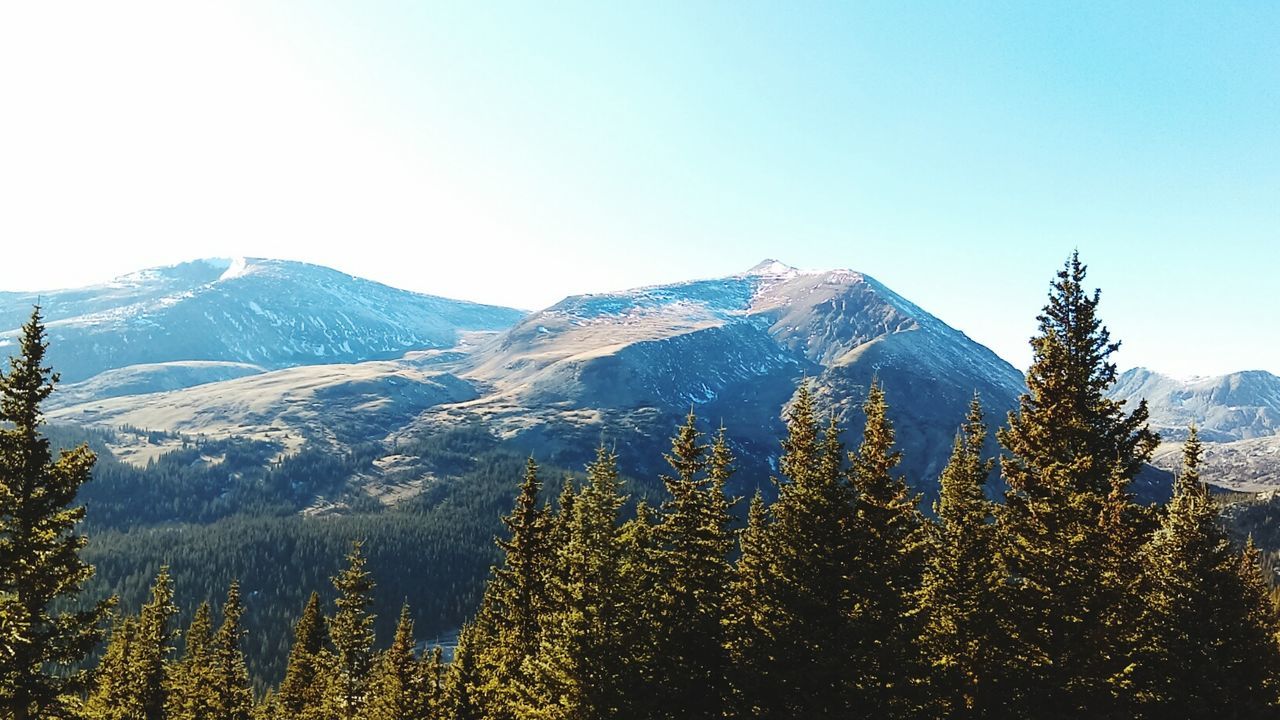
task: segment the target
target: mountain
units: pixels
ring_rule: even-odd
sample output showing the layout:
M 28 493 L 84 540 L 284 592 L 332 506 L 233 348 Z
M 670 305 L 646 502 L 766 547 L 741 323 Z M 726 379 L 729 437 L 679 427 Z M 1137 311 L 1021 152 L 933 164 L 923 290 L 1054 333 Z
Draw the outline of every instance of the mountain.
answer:
M 1111 397 L 1124 401 L 1130 407 L 1143 398 L 1147 401 L 1151 416 L 1151 424 L 1166 441 L 1157 451 L 1154 463 L 1174 471 L 1180 464 L 1181 441 L 1185 439 L 1188 427 L 1195 423 L 1201 438 L 1207 442 L 1203 462 L 1204 477 L 1216 485 L 1240 491 L 1262 491 L 1280 486 L 1280 377 L 1264 371 L 1245 371 L 1219 376 L 1180 381 L 1144 368 L 1125 371 L 1110 391 Z
M 855 442 L 862 423 L 860 407 L 867 386 L 876 376 L 884 383 L 906 458 L 904 471 L 920 489 L 931 490 L 948 455 L 955 432 L 975 391 L 981 395 L 992 419 L 1000 419 L 1024 389 L 1022 373 L 990 351 L 866 275 L 851 270 L 803 271 L 768 259 L 748 271 L 727 277 L 571 297 L 532 315 L 475 350 L 454 372 L 484 388 L 477 400 L 428 409 L 418 427 L 471 418 L 489 424 L 502 436 L 570 465 L 583 461 L 582 452 L 599 442 L 602 431 L 627 454 L 653 460 L 633 468 L 652 477 L 663 470 L 660 453 L 680 417 L 691 408 L 714 425 L 723 422 L 744 456 L 776 457 L 783 430 L 781 411 L 802 379 L 810 378 L 824 409 L 835 413 L 848 429 L 847 441 Z M 759 485 L 772 467 L 745 468 Z
M 1109 396 L 1131 404 L 1141 399 L 1146 399 L 1150 410 L 1152 427 L 1168 437 L 1183 438 L 1192 423 L 1196 424 L 1202 439 L 1215 442 L 1224 442 L 1273 436 L 1280 431 L 1280 377 L 1261 370 L 1238 372 L 1220 376 L 1180 381 L 1144 368 L 1136 368 L 1124 372 L 1109 392 Z
M 902 470 L 917 488 L 931 494 L 972 395 L 980 393 L 994 427 L 1024 391 L 1022 374 L 989 350 L 866 275 L 851 270 L 805 271 L 768 260 L 747 271 L 721 278 L 570 297 L 486 338 L 460 335 L 456 346 L 404 354 L 400 359 L 279 370 L 157 394 L 103 397 L 59 409 L 55 421 L 278 438 L 328 446 L 361 441 L 381 443 L 400 473 L 405 468 L 396 448 L 459 425 L 487 427 L 506 443 L 554 464 L 579 468 L 600 441 L 616 446 L 628 473 L 655 486 L 671 432 L 691 407 L 710 424 L 724 424 L 740 457 L 765 459 L 740 468 L 737 490 L 770 487 L 783 430 L 783 411 L 803 378 L 810 380 L 824 413 L 832 411 L 847 429 L 846 441 L 853 447 L 862 428 L 861 402 L 873 377 L 884 382 L 905 460 Z M 273 317 L 284 348 L 298 347 L 301 341 L 287 331 L 318 327 L 314 304 L 290 313 L 276 305 L 235 319 L 244 328 L 251 318 Z M 271 368 L 265 340 L 240 344 L 256 352 L 241 361 Z M 326 347 L 345 344 L 349 325 L 323 321 L 335 330 Z M 374 334 L 363 326 L 353 332 L 360 339 Z
M 523 317 L 522 311 L 413 293 L 355 277 L 328 268 L 290 261 L 244 258 L 233 260 L 201 260 L 135 272 L 99 286 L 39 293 L 0 293 L 0 355 L 12 344 L 35 302 L 43 306 L 51 345 L 49 359 L 67 382 L 78 382 L 107 371 L 138 365 L 195 361 L 250 364 L 264 369 L 393 358 L 412 350 L 455 346 L 464 332 L 505 330 Z

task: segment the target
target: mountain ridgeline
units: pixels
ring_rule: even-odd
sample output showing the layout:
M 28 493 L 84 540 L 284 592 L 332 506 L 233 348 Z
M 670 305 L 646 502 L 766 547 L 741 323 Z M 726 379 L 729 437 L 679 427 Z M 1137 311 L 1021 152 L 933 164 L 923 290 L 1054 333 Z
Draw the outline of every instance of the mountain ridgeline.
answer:
M 92 303 L 93 289 L 45 296 L 56 361 L 70 361 L 65 379 L 76 380 L 55 403 L 54 422 L 108 428 L 127 426 L 197 435 L 280 441 L 292 452 L 308 445 L 337 451 L 366 442 L 384 448 L 383 466 L 411 464 L 396 448 L 459 424 L 484 426 L 513 448 L 564 466 L 581 466 L 602 435 L 618 448 L 624 471 L 657 487 L 663 436 L 690 408 L 733 429 L 730 443 L 746 461 L 732 488 L 740 492 L 771 488 L 784 412 L 801 377 L 811 379 L 819 408 L 847 426 L 850 439 L 859 431 L 858 406 L 873 377 L 887 387 L 913 487 L 932 497 L 957 424 L 975 391 L 997 416 L 1013 409 L 1023 386 L 1022 374 L 995 354 L 864 274 L 846 270 L 805 272 L 771 260 L 729 277 L 568 298 L 533 315 L 397 291 L 312 266 L 253 260 L 231 266 L 204 261 L 138 273 L 107 285 L 109 302 Z M 377 469 L 354 482 L 380 475 Z
M 129 569 L 129 551 L 99 555 L 118 577 L 155 579 L 141 598 L 119 605 L 96 587 L 77 490 L 89 480 L 95 456 L 87 445 L 56 454 L 41 433 L 43 404 L 53 389 L 39 311 L 24 325 L 17 354 L 0 381 L 0 645 L 0 715 L 16 718 L 192 720 L 324 720 L 876 718 L 1272 718 L 1280 711 L 1280 618 L 1254 541 L 1236 544 L 1200 474 L 1203 445 L 1190 429 L 1170 501 L 1163 508 L 1138 501 L 1134 484 L 1159 443 L 1141 400 L 1130 409 L 1103 392 L 1118 380 L 1110 338 L 1097 313 L 1100 295 L 1085 291 L 1085 268 L 1074 254 L 1053 282 L 1035 339 L 1026 392 L 994 435 L 1002 450 L 1002 501 L 991 499 L 994 462 L 985 456 L 991 434 L 980 393 L 972 393 L 940 478 L 934 517 L 923 514 L 900 469 L 905 465 L 884 385 L 873 379 L 860 395 L 861 430 L 851 444 L 830 400 L 821 406 L 817 379 L 801 380 L 786 406 L 774 496 L 754 495 L 742 521 L 728 488 L 743 463 L 726 428 L 712 429 L 691 409 L 669 437 L 657 502 L 634 501 L 613 448 L 598 440 L 584 473 L 549 487 L 536 460 L 491 465 L 506 481 L 473 474 L 463 483 L 433 483 L 417 496 L 417 516 L 400 507 L 317 521 L 293 516 L 227 517 L 204 526 L 231 530 L 214 536 L 187 522 L 128 534 L 151 545 L 149 562 Z M 496 458 L 498 438 L 487 427 L 467 424 L 452 441 L 402 448 L 430 460 L 442 479 Z M 193 569 L 206 584 L 227 549 L 212 538 L 259 541 L 219 602 L 187 594 Z M 474 521 L 505 494 L 494 563 L 477 598 L 460 592 L 476 580 Z M 287 590 L 298 613 L 291 643 L 261 642 L 252 617 L 281 612 L 279 590 Z M 472 608 L 449 650 L 423 641 L 422 628 L 458 611 L 459 600 Z M 357 534 L 342 565 L 322 564 L 327 584 L 315 576 L 316 549 L 333 548 L 334 532 Z M 285 661 L 264 692 L 254 692 L 253 650 Z M 241 466 L 246 449 L 225 445 L 222 456 L 180 467 Z M 404 540 L 422 526 L 453 529 L 420 545 Z M 372 453 L 342 460 L 353 467 L 387 460 Z M 297 492 L 295 480 L 245 484 Z M 215 452 L 208 440 L 182 441 L 201 456 Z M 398 613 L 385 611 L 387 591 L 405 599 Z M 452 558 L 453 564 L 422 569 L 422 558 Z M 172 553 L 184 544 L 204 557 Z

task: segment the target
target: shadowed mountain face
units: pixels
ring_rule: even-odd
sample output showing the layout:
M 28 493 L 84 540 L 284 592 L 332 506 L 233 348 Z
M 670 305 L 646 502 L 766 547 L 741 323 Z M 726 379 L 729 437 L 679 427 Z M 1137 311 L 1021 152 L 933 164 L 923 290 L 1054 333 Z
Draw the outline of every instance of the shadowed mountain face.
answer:
M 96 287 L 40 293 L 0 293 L 0 354 L 6 353 L 36 301 L 43 306 L 51 344 L 49 360 L 67 382 L 81 381 L 108 370 L 143 364 L 200 361 L 252 364 L 267 369 L 398 357 L 410 350 L 453 346 L 463 331 L 499 331 L 517 322 L 523 312 L 403 291 L 318 266 L 277 260 L 240 259 L 196 261 L 137 272 Z
M 569 298 L 526 319 L 473 353 L 457 372 L 487 389 L 473 402 L 431 409 L 420 418 L 424 426 L 471 417 L 490 423 L 501 434 L 564 463 L 580 463 L 606 430 L 606 439 L 642 459 L 633 469 L 652 476 L 662 471 L 661 454 L 674 427 L 691 407 L 712 424 L 724 423 L 743 456 L 770 458 L 769 466 L 743 467 L 745 487 L 760 484 L 771 472 L 783 431 L 782 412 L 802 378 L 809 378 L 825 410 L 833 412 L 847 429 L 851 448 L 862 425 L 860 404 L 873 377 L 884 382 L 906 459 L 902 469 L 918 488 L 932 488 L 949 452 L 953 436 L 974 392 L 981 394 L 995 425 L 1024 389 L 1022 374 L 988 350 L 867 276 L 848 270 L 809 272 L 767 260 L 751 270 L 729 277 Z
M 855 448 L 863 421 L 860 405 L 874 377 L 884 383 L 905 461 L 901 469 L 913 485 L 931 495 L 973 393 L 981 395 L 993 426 L 999 425 L 1024 389 L 1022 374 L 988 350 L 864 274 L 847 270 L 803 271 L 772 261 L 729 277 L 573 297 L 517 321 L 513 311 L 400 292 L 320 268 L 252 260 L 245 267 L 197 263 L 144 273 L 102 291 L 123 309 L 88 312 L 93 301 L 82 293 L 48 304 L 55 357 L 70 379 L 111 363 L 160 363 L 106 373 L 74 386 L 75 402 L 56 411 L 57 421 L 253 436 L 327 445 L 372 441 L 393 448 L 462 423 L 480 422 L 506 441 L 558 465 L 581 466 L 601 441 L 617 446 L 626 471 L 655 485 L 672 432 L 691 407 L 710 427 L 723 423 L 741 458 L 736 490 L 769 489 L 784 428 L 783 417 L 799 382 L 808 378 L 822 407 L 844 425 L 849 449 Z M 502 328 L 486 336 L 466 335 L 461 331 Z

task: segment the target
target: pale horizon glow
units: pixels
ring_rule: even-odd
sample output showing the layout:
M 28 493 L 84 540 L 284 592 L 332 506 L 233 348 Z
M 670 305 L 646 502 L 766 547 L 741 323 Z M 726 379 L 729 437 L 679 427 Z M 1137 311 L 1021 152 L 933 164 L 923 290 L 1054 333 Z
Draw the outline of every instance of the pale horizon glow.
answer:
M 1274 333 L 1280 227 L 1280 5 L 1245 2 L 1222 6 L 1090 3 L 974 9 L 939 3 L 788 6 L 746 3 L 557 4 L 262 2 L 11 3 L 0 9 L 0 180 L 0 290 L 37 291 L 94 284 L 143 268 L 208 257 L 271 257 L 317 263 L 408 290 L 537 310 L 567 295 L 734 274 L 768 257 L 803 268 L 850 268 L 872 276 L 1020 367 L 1029 361 L 1027 343 L 1053 274 L 1077 247 L 1103 293 L 1102 318 L 1124 345 L 1116 361 L 1184 377 L 1258 368 L 1280 373 L 1280 334 Z

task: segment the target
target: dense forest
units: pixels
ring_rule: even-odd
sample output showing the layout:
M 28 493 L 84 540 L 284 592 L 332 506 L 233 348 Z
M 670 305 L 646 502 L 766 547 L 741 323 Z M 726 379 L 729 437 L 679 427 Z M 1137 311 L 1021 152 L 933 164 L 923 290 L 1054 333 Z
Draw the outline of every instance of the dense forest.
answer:
M 1280 625 L 1253 539 L 1233 537 L 1199 475 L 1201 447 L 1192 428 L 1169 503 L 1157 507 L 1136 502 L 1130 486 L 1156 447 L 1142 405 L 1129 413 L 1103 393 L 1116 379 L 1115 344 L 1098 317 L 1099 294 L 1085 291 L 1085 268 L 1074 256 L 1057 276 L 1040 319 L 1026 396 L 994 434 L 1002 451 L 997 462 L 982 452 L 992 434 L 977 397 L 959 431 L 930 514 L 895 469 L 901 460 L 886 412 L 893 388 L 869 387 L 861 442 L 846 449 L 836 420 L 821 415 L 805 382 L 789 407 L 774 493 L 744 501 L 724 492 L 736 462 L 723 429 L 709 432 L 692 412 L 673 436 L 660 496 L 632 502 L 610 447 L 602 443 L 582 477 L 564 478 L 530 460 L 486 453 L 482 435 L 455 437 L 436 449 L 478 443 L 443 459 L 469 480 L 438 488 L 409 509 L 305 523 L 293 517 L 305 472 L 246 484 L 246 492 L 273 487 L 260 515 L 229 516 L 220 509 L 222 490 L 171 494 L 155 512 L 176 520 L 129 532 L 119 524 L 127 505 L 84 523 L 93 453 L 88 444 L 55 453 L 41 430 L 41 404 L 53 389 L 39 313 L 25 327 L 21 350 L 0 378 L 0 676 L 0 713 L 11 718 L 404 720 L 492 718 L 1266 718 L 1280 713 Z M 264 615 L 296 617 L 290 641 L 265 640 L 254 628 Z M 140 600 L 122 603 L 93 585 L 94 565 L 129 580 L 113 590 Z M 422 638 L 465 618 L 456 646 L 422 648 Z M 459 513 L 504 514 L 492 533 L 448 521 Z M 1243 509 L 1255 533 L 1272 532 L 1269 503 Z M 231 547 L 244 554 L 238 579 L 221 577 Z M 327 463 L 362 463 L 354 452 L 345 458 L 305 460 L 322 477 Z M 250 658 L 276 658 L 284 672 L 250 669 Z M 450 585 L 491 567 L 484 587 Z M 989 499 L 998 464 L 1002 501 Z M 127 557 L 132 573 L 110 565 Z

